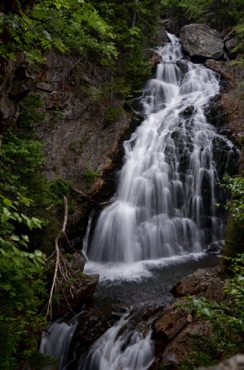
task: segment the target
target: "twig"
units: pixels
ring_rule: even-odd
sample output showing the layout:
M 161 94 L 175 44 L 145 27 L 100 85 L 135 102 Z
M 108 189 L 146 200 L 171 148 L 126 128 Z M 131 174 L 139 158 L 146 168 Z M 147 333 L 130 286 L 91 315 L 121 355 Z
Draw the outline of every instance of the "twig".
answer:
M 58 269 L 60 261 L 60 255 L 59 244 L 59 240 L 63 234 L 65 234 L 66 227 L 68 218 L 68 205 L 67 198 L 65 195 L 63 199 L 64 205 L 64 216 L 62 228 L 55 240 L 55 246 L 56 258 L 54 274 L 51 288 L 49 298 L 46 316 L 47 318 L 50 313 L 50 319 L 52 319 L 52 301 L 54 289 L 56 284 Z
M 86 194 L 72 186 L 72 189 L 81 196 L 85 198 L 92 203 L 97 205 L 98 203 L 93 200 L 90 196 Z
M 100 203 L 98 203 L 91 198 L 90 196 L 77 189 L 72 186 L 72 189 L 81 196 L 85 198 L 90 202 L 98 206 L 101 206 L 106 205 L 111 203 L 111 201 L 104 202 Z

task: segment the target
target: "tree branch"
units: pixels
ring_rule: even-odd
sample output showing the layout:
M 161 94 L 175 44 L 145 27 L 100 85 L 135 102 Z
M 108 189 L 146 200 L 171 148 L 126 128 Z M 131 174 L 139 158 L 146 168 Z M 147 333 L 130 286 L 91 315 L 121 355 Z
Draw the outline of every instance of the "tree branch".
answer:
M 65 195 L 63 199 L 64 205 L 64 216 L 62 228 L 55 240 L 55 248 L 56 256 L 55 267 L 52 284 L 50 292 L 47 310 L 46 316 L 47 318 L 50 314 L 50 319 L 52 319 L 52 303 L 53 295 L 56 283 L 59 265 L 60 263 L 60 259 L 59 240 L 63 234 L 65 236 L 65 232 L 68 218 L 68 203 L 67 198 Z

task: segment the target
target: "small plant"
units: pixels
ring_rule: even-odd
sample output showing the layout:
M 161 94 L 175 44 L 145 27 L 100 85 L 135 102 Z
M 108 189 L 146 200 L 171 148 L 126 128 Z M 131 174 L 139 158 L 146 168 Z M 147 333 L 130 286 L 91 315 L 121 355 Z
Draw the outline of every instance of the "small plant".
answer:
M 224 255 L 228 257 L 234 257 L 238 254 L 243 252 L 244 226 L 244 177 L 239 176 L 233 177 L 225 176 L 224 179 L 226 183 L 222 185 L 231 192 L 232 198 L 228 203 L 227 206 L 230 212 L 230 216 L 226 228 L 226 233 L 225 242 Z M 224 264 L 228 265 L 229 260 L 224 260 Z
M 104 118 L 104 123 L 107 124 L 113 123 L 120 120 L 123 114 L 123 109 L 121 108 L 110 107 L 105 111 Z
M 45 118 L 45 114 L 41 112 L 40 112 L 39 108 L 41 108 L 44 104 L 42 97 L 38 94 L 30 93 L 20 102 L 20 113 L 18 119 L 18 126 L 22 128 L 28 128 L 33 127 L 37 124 L 42 122 Z
M 52 181 L 50 184 L 50 197 L 52 201 L 56 204 L 63 204 L 63 196 L 67 194 L 70 190 L 71 185 L 71 181 L 70 181 L 63 179 L 59 179 Z
M 202 298 L 189 297 L 188 303 L 184 304 L 184 308 L 198 316 L 209 320 L 212 326 L 211 336 L 207 338 L 203 337 L 197 337 L 193 345 L 193 350 L 183 362 L 180 369 L 187 370 L 194 369 L 200 366 L 212 365 L 224 356 L 225 358 L 242 352 L 244 348 L 243 343 L 244 321 L 243 303 L 244 299 L 244 253 L 235 258 L 231 258 L 231 269 L 233 276 L 226 281 L 225 290 L 227 297 L 224 302 L 219 303 Z
M 85 171 L 84 175 L 86 178 L 86 185 L 88 188 L 91 187 L 95 179 L 95 178 L 100 176 L 98 172 L 90 168 L 89 168 Z

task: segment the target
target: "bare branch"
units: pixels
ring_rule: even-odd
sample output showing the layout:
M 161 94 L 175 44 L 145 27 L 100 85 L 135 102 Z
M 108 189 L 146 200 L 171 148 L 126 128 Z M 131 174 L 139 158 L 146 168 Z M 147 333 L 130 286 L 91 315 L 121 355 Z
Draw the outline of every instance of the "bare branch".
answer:
M 53 295 L 56 283 L 59 265 L 60 263 L 60 259 L 59 240 L 65 233 L 68 217 L 68 203 L 67 198 L 65 195 L 63 199 L 64 205 L 64 216 L 62 228 L 55 240 L 55 248 L 56 256 L 55 267 L 52 284 L 50 292 L 47 310 L 46 316 L 47 318 L 50 314 L 50 319 L 52 319 L 52 303 Z

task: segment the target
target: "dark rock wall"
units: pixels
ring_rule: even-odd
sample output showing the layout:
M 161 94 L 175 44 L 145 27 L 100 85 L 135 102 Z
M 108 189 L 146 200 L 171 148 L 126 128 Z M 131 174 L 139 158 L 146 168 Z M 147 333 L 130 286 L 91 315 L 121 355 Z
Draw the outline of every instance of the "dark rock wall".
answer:
M 45 172 L 48 180 L 60 178 L 71 180 L 78 189 L 86 190 L 84 173 L 88 170 L 97 171 L 100 175 L 112 166 L 113 159 L 118 149 L 118 142 L 130 125 L 130 114 L 123 110 L 124 100 L 112 96 L 112 91 L 108 92 L 108 82 L 112 77 L 110 69 L 94 64 L 80 58 L 62 56 L 50 51 L 48 55 L 45 70 L 40 72 L 39 78 L 41 82 L 37 83 L 36 91 L 42 95 L 45 103 L 43 108 L 46 118 L 36 129 L 37 136 L 46 144 L 44 153 L 46 157 Z M 112 117 L 107 118 L 108 112 L 112 112 Z

